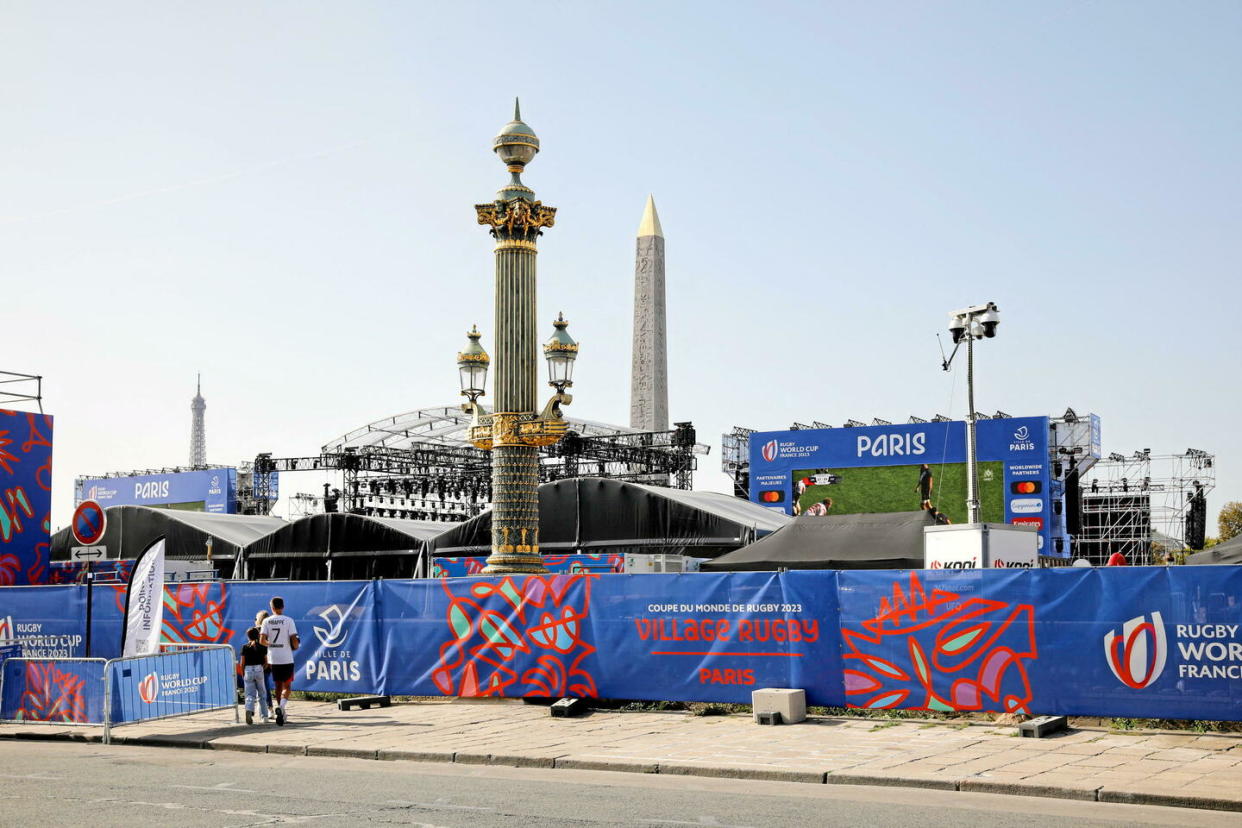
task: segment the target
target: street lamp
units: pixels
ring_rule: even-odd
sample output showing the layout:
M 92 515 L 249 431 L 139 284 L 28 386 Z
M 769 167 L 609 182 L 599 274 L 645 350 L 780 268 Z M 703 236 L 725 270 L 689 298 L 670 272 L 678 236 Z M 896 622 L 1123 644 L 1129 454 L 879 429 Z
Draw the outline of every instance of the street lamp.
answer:
M 477 406 L 477 399 L 485 394 L 485 384 L 490 358 L 479 342 L 481 335 L 476 326 L 472 326 L 471 331 L 467 333 L 468 343 L 465 349 L 458 353 L 458 367 L 462 395 L 468 397 L 469 403 L 462 406 L 473 413 Z
M 572 395 L 565 393 L 565 389 L 573 386 L 572 378 L 574 365 L 580 347 L 567 332 L 568 321 L 564 319 L 563 314 L 558 313 L 558 318 L 553 322 L 554 334 L 543 347 L 548 369 L 548 384 L 558 392 L 549 400 L 541 416 L 545 418 L 560 416 L 559 405 L 572 403 Z
M 963 340 L 967 345 L 967 384 L 968 400 L 967 433 L 967 496 L 968 524 L 980 524 L 980 506 L 978 492 L 978 477 L 976 447 L 976 424 L 977 414 L 975 409 L 973 369 L 973 344 L 976 339 L 994 338 L 999 322 L 999 310 L 995 303 L 989 303 L 973 306 L 950 313 L 949 331 L 955 347 L 952 353 L 943 363 L 943 369 L 947 371 Z
M 469 346 L 457 356 L 463 394 L 470 399 L 463 407 L 473 415 L 468 439 L 477 448 L 492 451 L 492 548 L 483 574 L 545 573 L 538 542 L 539 447 L 556 443 L 569 430 L 559 408 L 573 399 L 564 390 L 572 385 L 572 369 L 578 346 L 566 332 L 567 322 L 558 316 L 553 337 L 544 348 L 549 370 L 549 382 L 557 392 L 537 414 L 536 268 L 537 240 L 544 228 L 554 226 L 556 209 L 542 204 L 519 177 L 541 148 L 535 132 L 522 121 L 516 102 L 514 117 L 493 141 L 493 149 L 512 177 L 491 202 L 475 206 L 478 224 L 489 226 L 495 245 L 495 353 L 494 402 L 492 414 L 485 414 L 477 403 L 490 361 L 478 342 L 477 330 L 471 330 Z

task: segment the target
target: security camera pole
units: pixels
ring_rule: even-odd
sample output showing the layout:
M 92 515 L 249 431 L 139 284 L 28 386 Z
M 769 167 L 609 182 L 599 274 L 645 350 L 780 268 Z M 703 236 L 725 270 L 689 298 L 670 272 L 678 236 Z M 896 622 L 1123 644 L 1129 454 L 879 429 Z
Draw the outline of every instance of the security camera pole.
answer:
M 955 348 L 943 365 L 943 370 L 948 371 L 963 339 L 967 345 L 967 382 L 968 402 L 967 431 L 967 463 L 968 467 L 967 494 L 968 524 L 980 524 L 980 506 L 978 494 L 978 480 L 976 446 L 976 414 L 974 396 L 973 361 L 973 342 L 977 339 L 995 337 L 999 319 L 998 308 L 994 302 L 982 304 L 951 312 L 949 329 Z

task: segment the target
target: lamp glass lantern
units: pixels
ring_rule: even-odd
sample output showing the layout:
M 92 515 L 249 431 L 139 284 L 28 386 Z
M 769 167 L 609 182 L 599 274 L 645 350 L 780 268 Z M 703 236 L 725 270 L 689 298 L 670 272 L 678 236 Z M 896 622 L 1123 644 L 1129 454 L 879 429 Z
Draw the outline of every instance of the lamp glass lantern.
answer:
M 474 325 L 468 335 L 468 343 L 466 348 L 458 354 L 457 362 L 462 395 L 467 396 L 472 402 L 485 393 L 485 384 L 490 358 L 480 343 L 481 334 Z
M 567 332 L 568 321 L 564 319 L 563 314 L 558 314 L 558 318 L 554 321 L 554 334 L 543 347 L 548 366 L 549 385 L 560 391 L 572 386 L 573 367 L 579 350 L 579 345 Z

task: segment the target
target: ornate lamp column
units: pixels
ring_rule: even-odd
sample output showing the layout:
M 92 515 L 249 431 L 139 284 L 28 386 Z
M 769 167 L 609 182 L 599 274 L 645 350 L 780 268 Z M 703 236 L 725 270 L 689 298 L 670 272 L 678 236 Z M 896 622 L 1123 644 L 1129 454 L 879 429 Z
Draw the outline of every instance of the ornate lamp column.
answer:
M 539 138 L 522 120 L 516 103 L 514 117 L 495 139 L 493 149 L 510 172 L 511 179 L 492 203 L 476 205 L 478 224 L 489 226 L 495 241 L 495 347 L 494 414 L 486 415 L 473 405 L 476 423 L 471 429 L 470 440 L 477 447 L 492 450 L 492 548 L 484 574 L 545 572 L 538 544 L 539 523 L 538 504 L 539 465 L 538 446 L 556 443 L 568 426 L 559 416 L 559 403 L 569 401 L 561 388 L 541 414 L 536 414 L 538 372 L 536 330 L 536 242 L 544 227 L 552 227 L 557 209 L 543 205 L 520 180 L 520 174 L 539 150 Z

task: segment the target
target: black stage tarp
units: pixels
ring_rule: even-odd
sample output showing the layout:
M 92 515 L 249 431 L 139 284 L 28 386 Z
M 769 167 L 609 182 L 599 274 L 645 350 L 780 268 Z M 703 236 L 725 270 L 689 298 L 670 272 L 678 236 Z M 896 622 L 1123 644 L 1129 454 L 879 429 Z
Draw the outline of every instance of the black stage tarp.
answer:
M 209 513 L 126 505 L 106 508 L 107 528 L 100 544 L 107 547 L 109 559 L 133 559 L 160 537 L 165 537 L 165 557 L 175 560 L 206 560 L 208 556 L 207 540 L 212 540 L 210 552 L 213 562 L 227 563 L 225 575 L 232 573 L 232 563 L 239 550 L 263 536 L 287 524 L 280 518 Z M 54 534 L 51 540 L 51 561 L 65 561 L 70 559 L 70 547 L 79 545 L 68 527 Z
M 1242 534 L 1220 543 L 1213 547 L 1193 554 L 1187 557 L 1186 562 L 1192 565 L 1231 565 L 1242 564 Z
M 916 569 L 924 567 L 923 528 L 934 524 L 934 519 L 925 511 L 915 512 L 814 516 L 801 516 L 785 527 L 746 547 L 702 564 L 704 571 L 771 571 L 781 569 Z
M 681 554 L 710 559 L 732 551 L 776 530 L 791 520 L 787 516 L 729 495 L 712 492 L 693 492 L 591 477 L 548 482 L 539 487 L 540 534 L 538 547 L 546 554 L 599 553 L 636 553 Z M 429 542 L 435 556 L 488 555 L 491 547 L 491 510 L 453 527 Z
M 332 580 L 353 580 L 380 577 L 414 577 L 420 556 L 430 539 L 456 525 L 451 523 L 383 518 L 341 513 L 312 515 L 286 524 L 249 545 L 244 552 L 244 567 L 239 567 L 236 573 L 250 579 L 283 578 L 294 580 L 326 580 L 330 572 Z

